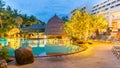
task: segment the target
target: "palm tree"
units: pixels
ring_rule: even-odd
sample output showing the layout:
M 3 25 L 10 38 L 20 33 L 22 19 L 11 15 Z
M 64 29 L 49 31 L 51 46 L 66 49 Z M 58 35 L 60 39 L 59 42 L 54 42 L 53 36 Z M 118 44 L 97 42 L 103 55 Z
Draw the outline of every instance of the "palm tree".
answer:
M 4 10 L 4 8 L 3 8 L 5 5 L 5 3 L 1 0 L 0 1 L 0 11 Z
M 23 19 L 23 23 L 21 24 L 23 28 L 24 27 L 26 26 L 28 21 L 28 17 L 27 14 L 20 14 L 19 16 Z
M 20 24 L 22 24 L 23 20 L 20 16 L 19 17 L 18 15 L 15 19 L 15 22 L 18 26 L 19 28 Z
M 30 25 L 35 24 L 37 20 L 38 19 L 34 16 L 32 14 L 29 18 L 30 23 L 27 23 Z

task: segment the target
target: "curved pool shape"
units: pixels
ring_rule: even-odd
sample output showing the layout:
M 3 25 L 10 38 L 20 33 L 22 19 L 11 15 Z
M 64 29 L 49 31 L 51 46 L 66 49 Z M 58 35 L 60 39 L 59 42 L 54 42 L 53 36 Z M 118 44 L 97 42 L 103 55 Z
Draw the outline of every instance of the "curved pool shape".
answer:
M 45 45 L 45 47 L 32 47 L 32 49 L 34 56 L 47 56 L 48 53 L 56 53 L 65 54 L 74 52 L 79 50 L 81 48 L 79 46 L 71 45 L 65 45 L 61 46 L 55 45 Z M 14 56 L 14 54 L 15 56 L 14 49 L 10 48 L 10 50 L 9 54 L 12 56 Z
M 4 38 L 0 38 L 0 42 L 2 45 L 3 46 L 7 46 L 5 45 L 10 46 L 9 49 L 10 50 L 9 53 L 11 56 L 15 56 L 15 52 L 14 54 L 15 49 L 16 49 L 20 47 L 28 46 L 32 47 L 32 49 L 34 56 L 46 56 L 51 53 L 52 55 L 52 53 L 57 54 L 66 54 L 75 52 L 79 50 L 80 50 L 81 47 L 79 46 L 72 45 L 68 44 L 70 45 L 66 44 L 67 45 L 63 44 L 62 45 L 60 44 L 55 44 L 57 43 L 50 45 L 52 44 L 47 45 L 43 43 L 45 43 L 42 38 L 42 40 L 32 40 L 20 39 L 22 38 L 18 39 L 12 39 Z M 48 41 L 50 41 L 49 39 Z

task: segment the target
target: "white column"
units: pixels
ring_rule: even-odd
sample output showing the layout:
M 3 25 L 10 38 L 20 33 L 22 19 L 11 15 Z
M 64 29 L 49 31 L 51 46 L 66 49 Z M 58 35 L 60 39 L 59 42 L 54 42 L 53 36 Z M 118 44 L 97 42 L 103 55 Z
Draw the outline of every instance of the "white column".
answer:
M 109 11 L 108 23 L 108 27 L 112 27 L 112 16 L 110 12 Z

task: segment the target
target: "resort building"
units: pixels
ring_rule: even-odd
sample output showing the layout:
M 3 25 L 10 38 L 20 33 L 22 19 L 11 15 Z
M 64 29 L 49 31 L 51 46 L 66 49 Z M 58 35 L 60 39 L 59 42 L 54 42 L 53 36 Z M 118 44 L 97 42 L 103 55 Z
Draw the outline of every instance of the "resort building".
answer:
M 24 36 L 24 33 L 30 37 L 27 38 L 32 39 L 36 39 L 34 38 L 39 39 L 37 38 L 41 39 L 39 38 L 44 38 L 44 36 L 45 26 L 40 24 L 33 24 L 33 25 L 25 27 L 21 29 L 21 34 L 22 32 Z
M 46 44 L 53 44 L 57 45 L 55 44 L 60 45 L 70 45 L 71 44 L 71 40 L 69 38 L 66 34 L 63 27 L 64 27 L 64 21 L 61 19 L 56 15 L 54 15 L 48 22 L 45 27 L 45 33 L 44 33 L 46 37 Z
M 72 15 L 74 15 L 76 10 L 81 10 L 86 11 L 86 7 L 85 6 L 81 8 L 77 8 L 71 11 L 70 14 L 70 19 Z
M 99 14 L 105 16 L 108 21 L 108 27 L 111 27 L 113 29 L 111 30 L 116 30 L 120 29 L 120 0 L 105 0 L 93 6 L 92 10 L 92 14 Z

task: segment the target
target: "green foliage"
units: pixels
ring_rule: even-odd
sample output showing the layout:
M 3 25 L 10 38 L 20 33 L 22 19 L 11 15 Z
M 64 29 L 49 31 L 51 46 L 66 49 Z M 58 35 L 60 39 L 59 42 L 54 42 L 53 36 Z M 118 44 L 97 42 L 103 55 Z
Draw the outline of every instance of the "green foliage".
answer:
M 9 54 L 9 50 L 7 46 L 2 46 L 4 47 L 0 48 L 0 59 L 2 59 L 9 60 L 10 56 Z
M 21 14 L 18 10 L 14 9 L 13 9 L 9 6 L 5 7 L 4 8 L 5 4 L 3 0 L 0 0 L 0 29 L 1 27 L 0 32 L 4 32 L 5 30 L 1 31 L 1 29 L 6 28 L 6 32 L 7 30 L 8 32 L 10 28 L 16 27 L 20 28 L 21 27 L 25 27 L 27 25 L 31 25 L 37 23 L 35 22 L 42 24 L 43 26 L 44 23 L 39 20 L 34 16 L 33 15 L 29 16 L 26 15 L 28 14 Z
M 76 10 L 74 16 L 73 14 L 70 21 L 69 19 L 69 21 L 65 23 L 64 28 L 66 32 L 70 37 L 75 38 L 81 40 L 88 40 L 89 37 L 98 29 L 103 29 L 107 27 L 107 20 L 101 16 L 97 15 L 92 15 L 86 12 L 87 11 Z
M 7 29 L 5 28 L 0 28 L 0 34 L 8 32 L 7 31 Z
M 66 22 L 68 21 L 68 16 L 63 16 L 62 19 L 65 23 Z

